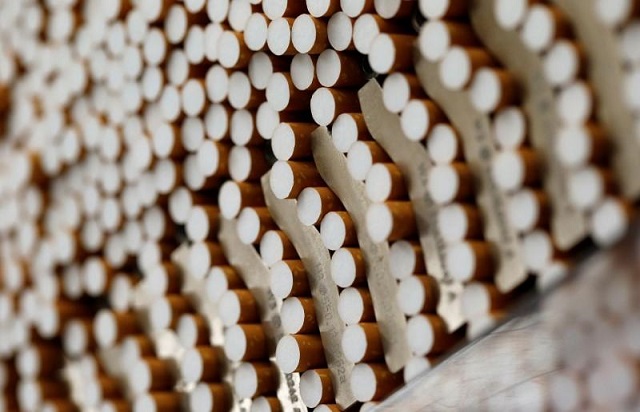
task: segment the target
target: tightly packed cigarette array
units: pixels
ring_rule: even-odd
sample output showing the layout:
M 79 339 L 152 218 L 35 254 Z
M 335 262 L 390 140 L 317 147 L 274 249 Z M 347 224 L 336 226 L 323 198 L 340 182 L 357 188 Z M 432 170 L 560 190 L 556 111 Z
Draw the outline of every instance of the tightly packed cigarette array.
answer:
M 564 278 L 585 248 L 613 245 L 627 231 L 640 190 L 640 0 L 0 0 L 0 388 L 0 410 L 53 411 L 220 411 L 339 410 L 371 408 L 418 375 L 428 371 L 454 349 L 496 326 L 526 294 L 546 289 Z M 595 405 L 624 402 L 638 386 L 635 373 L 613 400 L 596 386 L 638 359 L 636 346 L 624 358 L 608 359 L 590 391 Z M 563 388 L 578 390 L 572 375 L 560 376 L 543 407 L 570 410 L 587 405 L 587 394 L 573 400 Z M 640 333 L 640 326 L 630 319 L 628 334 Z

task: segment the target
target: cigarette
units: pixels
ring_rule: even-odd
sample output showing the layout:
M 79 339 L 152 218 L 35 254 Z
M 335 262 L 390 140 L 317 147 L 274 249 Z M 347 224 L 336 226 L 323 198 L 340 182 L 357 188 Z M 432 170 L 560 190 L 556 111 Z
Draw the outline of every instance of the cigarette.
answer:
M 311 408 L 315 408 L 320 404 L 333 402 L 335 399 L 331 373 L 330 369 L 311 369 L 313 370 L 308 370 L 301 374 L 300 381 L 300 395 L 305 405 Z
M 265 15 L 261 13 L 252 13 L 246 23 L 244 30 L 244 39 L 245 43 L 250 50 L 254 52 L 259 52 L 264 50 L 267 42 L 268 30 L 268 21 Z
M 493 120 L 493 134 L 500 148 L 505 149 L 517 149 L 525 143 L 526 135 L 526 119 L 522 110 L 517 107 L 511 106 L 498 110 L 495 114 Z
M 267 338 L 265 334 L 264 327 L 260 324 L 245 324 L 241 325 L 234 325 L 227 328 L 225 332 L 224 353 L 232 362 L 245 361 L 256 361 L 264 359 L 268 356 Z
M 214 303 L 218 303 L 223 294 L 228 290 L 242 289 L 246 289 L 246 287 L 243 280 L 231 266 L 214 266 L 209 272 L 205 280 L 205 292 L 207 297 Z
M 188 313 L 192 313 L 193 309 L 188 299 L 182 295 L 166 295 L 154 301 L 150 306 L 147 313 L 149 325 L 152 331 L 159 331 L 170 328 L 175 329 L 178 320 L 181 315 Z
M 55 303 L 43 304 L 40 315 L 36 320 L 35 325 L 38 331 L 42 337 L 47 338 L 53 337 L 67 325 L 72 320 L 79 317 L 87 317 L 92 314 L 89 308 L 77 301 L 73 301 L 60 298 Z
M 320 87 L 320 84 L 316 76 L 316 72 L 315 65 L 317 61 L 317 56 L 305 54 L 296 54 L 291 60 L 289 71 L 291 76 L 291 80 L 295 88 L 301 91 L 308 90 L 313 91 Z
M 391 274 L 398 280 L 402 280 L 407 278 L 414 274 L 421 274 L 426 273 L 426 267 L 424 259 L 424 255 L 421 246 L 415 242 L 404 240 L 399 240 L 392 243 L 389 250 L 389 264 Z
M 555 42 L 546 54 L 543 61 L 545 74 L 546 79 L 554 86 L 559 87 L 566 85 L 578 78 L 583 76 L 586 65 L 586 57 L 584 49 L 579 43 L 569 40 L 562 39 Z
M 427 136 L 438 124 L 447 122 L 446 118 L 442 111 L 433 101 L 426 99 L 411 99 L 405 106 L 400 117 L 401 126 L 404 133 L 411 141 L 420 141 L 426 138 Z
M 316 55 L 327 49 L 329 45 L 328 41 L 326 20 L 313 17 L 308 14 L 301 14 L 296 17 L 291 30 L 291 40 L 294 47 L 298 53 L 305 54 Z
M 232 404 L 232 398 L 231 389 L 227 384 L 221 383 L 198 383 L 193 390 L 189 393 L 188 404 L 191 411 L 201 411 L 223 412 L 229 410 Z
M 346 14 L 342 10 L 331 15 L 327 24 L 327 35 L 329 43 L 334 50 L 339 51 L 352 50 L 355 48 L 353 42 L 353 20 Z
M 428 190 L 433 200 L 438 204 L 443 205 L 455 201 L 464 201 L 470 199 L 473 195 L 473 180 L 470 169 L 465 163 L 459 162 L 455 162 L 447 165 L 437 165 L 431 169 L 428 185 Z
M 252 147 L 234 146 L 231 150 L 229 156 L 229 174 L 232 179 L 239 182 L 250 181 L 258 181 L 259 178 L 268 171 L 269 167 L 262 149 L 257 147 Z
M 321 337 L 318 335 L 286 335 L 279 340 L 276 350 L 276 362 L 279 368 L 285 373 L 303 372 L 315 368 L 326 366 L 326 362 L 324 356 L 324 350 Z
M 505 307 L 509 300 L 509 296 L 501 294 L 494 284 L 486 283 L 473 282 L 466 284 L 462 293 L 462 311 L 466 319 L 470 319 L 488 315 Z
M 257 184 L 245 182 L 226 181 L 220 188 L 218 196 L 218 202 L 222 216 L 226 219 L 232 219 L 237 217 L 240 212 L 244 207 L 259 206 L 264 206 L 264 200 L 261 187 Z
M 446 258 L 446 265 L 452 277 L 460 281 L 488 279 L 494 275 L 495 264 L 492 247 L 489 242 L 479 240 L 477 241 L 472 240 L 470 241 L 465 241 L 454 244 L 447 247 Z
M 175 375 L 175 368 L 169 359 L 161 359 L 154 357 L 147 357 L 138 360 L 133 363 L 127 371 L 128 386 L 134 394 L 140 394 L 151 391 L 168 390 L 172 389 L 176 382 Z
M 96 345 L 95 339 L 93 337 L 92 325 L 92 320 L 88 319 L 77 319 L 69 322 L 65 327 L 62 338 L 64 351 L 66 355 L 72 358 L 76 358 L 84 354 L 89 350 L 94 350 Z
M 199 118 L 189 118 L 184 119 L 180 128 L 180 136 L 182 145 L 187 152 L 196 152 L 205 140 L 205 124 L 203 120 Z M 226 134 L 226 121 L 223 120 L 228 118 L 227 108 L 219 104 L 212 104 L 207 112 L 205 119 L 215 115 L 219 112 L 223 121 L 220 122 L 225 128 L 217 140 L 220 140 Z M 211 132 L 210 128 L 207 128 L 207 133 Z M 210 137 L 214 137 L 213 133 Z
M 561 259 L 565 256 L 556 249 L 548 232 L 541 229 L 537 229 L 528 233 L 523 237 L 522 242 L 523 258 L 526 265 L 532 272 L 537 273 L 543 270 L 550 265 L 553 260 L 557 259 Z
M 635 2 L 631 0 L 625 0 L 618 2 L 613 7 L 612 4 L 602 0 L 596 0 L 595 4 L 595 8 L 597 15 L 601 21 L 611 27 L 623 26 L 631 17 L 640 15 L 640 6 Z
M 343 153 L 347 153 L 349 150 L 352 144 L 359 140 L 372 140 L 370 136 L 362 115 L 358 113 L 343 113 L 336 118 L 331 128 L 332 140 L 336 149 Z
M 140 333 L 141 329 L 137 316 L 134 312 L 127 312 L 117 313 L 107 309 L 103 309 L 95 315 L 93 326 L 93 332 L 95 340 L 100 348 L 108 348 L 112 347 L 119 342 L 125 337 L 129 335 Z
M 103 293 L 107 290 L 114 275 L 112 268 L 102 259 L 97 257 L 91 257 L 85 261 L 82 267 L 82 274 L 85 291 L 91 296 L 96 296 Z
M 271 147 L 274 154 L 278 160 L 303 160 L 311 157 L 311 133 L 316 129 L 316 125 L 305 123 L 286 123 L 282 122 L 274 131 L 271 141 Z
M 156 101 L 158 97 L 159 97 L 164 85 L 164 81 L 163 74 L 161 69 L 155 66 L 147 66 L 144 70 L 142 74 L 141 83 L 141 92 L 144 99 L 148 102 Z
M 474 47 L 452 46 L 444 57 L 440 65 L 440 77 L 445 87 L 453 91 L 458 91 L 468 86 L 472 79 L 480 68 L 495 66 L 494 60 L 486 50 L 478 47 Z
M 292 55 L 296 54 L 296 50 L 291 40 L 291 33 L 293 24 L 295 20 L 294 18 L 287 18 L 281 17 L 271 21 L 268 26 L 267 43 L 269 49 L 275 56 Z
M 278 383 L 278 370 L 273 363 L 259 363 L 243 363 L 234 371 L 233 380 L 233 387 L 238 397 L 243 398 L 248 398 L 261 395 L 267 395 L 276 391 Z
M 401 113 L 412 98 L 420 98 L 424 97 L 424 92 L 417 78 L 414 74 L 396 72 L 388 75 L 382 84 L 383 102 L 386 109 L 393 113 Z
M 355 365 L 352 371 L 351 380 L 355 398 L 361 402 L 378 401 L 383 399 L 400 386 L 401 386 L 403 377 L 401 372 L 391 373 L 384 364 L 372 363 L 363 363 Z
M 517 81 L 510 72 L 502 69 L 488 68 L 480 68 L 475 74 L 469 88 L 470 98 L 471 102 L 476 109 L 483 113 L 490 113 L 518 102 L 520 98 L 520 93 Z
M 587 210 L 592 208 L 602 199 L 604 195 L 613 193 L 615 185 L 612 173 L 610 170 L 605 169 L 594 166 L 587 166 L 571 172 L 567 181 L 569 201 L 579 210 Z
M 205 105 L 206 96 L 205 95 L 205 84 L 203 79 L 189 79 L 183 86 L 181 90 L 181 103 L 182 111 L 188 116 L 196 116 L 202 113 Z
M 334 251 L 344 246 L 357 246 L 357 240 L 356 229 L 349 213 L 345 211 L 333 211 L 326 214 L 322 220 L 320 226 L 320 233 L 323 243 L 327 249 Z
M 296 2 L 281 1 L 275 0 L 263 0 L 262 5 L 262 10 L 267 17 L 271 20 L 275 20 L 282 17 L 294 17 L 307 12 L 306 3 L 302 1 Z
M 256 411 L 275 412 L 281 412 L 283 407 L 278 397 L 272 396 L 269 397 L 261 396 L 260 397 L 254 398 L 251 405 L 252 410 Z
M 220 213 L 218 206 L 194 206 L 191 210 L 185 229 L 187 237 L 194 242 L 201 242 L 207 240 L 215 240 L 217 237 Z
M 218 39 L 217 47 L 218 49 L 218 60 L 222 67 L 229 69 L 243 69 L 247 68 L 252 53 L 245 43 L 243 33 L 225 30 Z
M 21 348 L 16 355 L 16 359 L 15 364 L 17 372 L 21 379 L 33 379 L 53 377 L 58 370 L 63 367 L 64 361 L 64 354 L 60 347 L 43 344 L 35 343 L 28 346 Z
M 220 379 L 221 371 L 220 358 L 221 354 L 218 348 L 210 346 L 198 346 L 200 347 L 187 348 L 179 362 L 179 370 L 181 378 L 185 382 L 196 382 L 200 381 L 207 382 L 214 382 Z
M 318 325 L 316 317 L 316 310 L 313 298 L 309 297 L 289 297 L 284 300 L 282 306 L 280 315 L 282 322 L 282 327 L 285 333 L 292 334 L 305 334 L 318 332 Z
M 368 233 L 374 242 L 382 242 L 386 240 L 395 241 L 403 238 L 412 237 L 415 233 L 416 229 L 414 224 L 415 216 L 411 202 L 407 201 L 395 201 L 382 204 L 374 204 L 369 207 L 366 217 Z
M 374 9 L 378 15 L 385 19 L 401 19 L 410 17 L 413 13 L 414 9 L 414 3 L 401 0 L 374 0 Z
M 504 191 L 510 192 L 518 190 L 524 186 L 534 186 L 540 183 L 541 178 L 542 166 L 541 161 L 537 153 L 531 149 L 522 148 L 516 151 L 506 150 L 497 154 L 492 163 L 492 176 L 494 181 L 499 188 Z
M 290 62 L 288 58 L 284 58 L 272 55 L 265 52 L 256 52 L 251 58 L 248 69 L 248 74 L 252 84 L 257 90 L 265 90 L 273 73 L 278 72 L 286 72 L 289 67 L 294 83 L 298 87 L 296 83 L 296 69 L 295 71 L 293 61 L 302 55 L 296 55 Z M 249 35 L 245 31 L 245 36 Z
M 322 87 L 318 89 L 313 93 L 310 106 L 313 119 L 319 126 L 329 126 L 340 113 L 356 113 L 360 111 L 359 101 L 355 92 L 351 90 L 330 89 Z
M 377 323 L 361 323 L 347 326 L 341 340 L 342 349 L 347 359 L 351 362 L 357 363 L 362 362 L 373 362 L 381 360 L 384 356 L 381 337 Z
M 136 412 L 148 411 L 165 412 L 169 412 L 179 410 L 182 408 L 183 398 L 183 394 L 179 392 L 161 391 L 140 394 L 133 400 L 133 411 Z
M 572 31 L 571 24 L 561 10 L 557 7 L 547 4 L 534 4 L 529 9 L 525 17 L 520 33 L 523 42 L 527 48 L 536 53 L 540 53 L 546 50 L 552 45 L 555 40 L 570 36 Z
M 266 140 L 270 140 L 276 127 L 282 122 L 287 122 L 300 121 L 300 114 L 297 112 L 279 112 L 273 109 L 268 102 L 265 102 L 260 105 L 256 114 L 256 126 L 261 137 Z
M 164 35 L 160 29 L 153 27 L 146 33 L 142 50 L 144 59 L 147 64 L 151 66 L 158 66 L 163 62 L 166 56 L 167 42 Z
M 568 125 L 583 125 L 594 116 L 595 102 L 594 92 L 590 84 L 588 84 L 581 80 L 576 80 L 559 91 L 557 95 L 557 103 L 558 113 L 561 119 Z
M 436 2 L 432 2 L 428 0 L 419 0 L 419 8 L 424 17 L 430 20 L 448 20 L 449 18 L 453 18 L 465 16 L 468 12 L 470 5 L 468 0 L 447 0 Z
M 397 296 L 397 302 L 402 311 L 408 316 L 413 316 L 422 313 L 435 313 L 440 296 L 438 283 L 434 278 L 428 275 L 415 275 L 402 280 L 399 285 Z
M 230 156 L 231 150 L 229 145 L 223 143 L 206 140 L 198 149 L 195 160 L 196 166 L 199 172 L 206 178 L 220 178 L 229 175 L 231 167 L 230 163 L 231 161 Z M 215 181 L 215 179 L 210 180 Z
M 497 0 L 494 6 L 493 12 L 498 26 L 507 31 L 518 29 L 522 26 L 523 23 L 530 6 L 538 2 L 535 0 L 519 0 L 515 1 L 503 0 Z
M 324 183 L 313 163 L 304 162 L 282 161 L 277 161 L 272 167 L 270 175 L 270 186 L 275 196 L 279 199 L 293 199 L 299 196 L 300 192 L 306 187 L 320 186 L 324 186 Z
M 35 410 L 42 402 L 47 400 L 64 398 L 68 396 L 69 392 L 66 382 L 51 379 L 43 380 L 24 379 L 19 382 L 17 389 L 17 400 L 21 410 Z
M 266 207 L 247 207 L 242 210 L 238 216 L 236 230 L 241 241 L 245 244 L 258 244 L 264 234 L 269 230 L 276 229 L 276 225 L 272 220 L 269 212 Z
M 206 319 L 202 315 L 196 314 L 186 314 L 181 315 L 176 325 L 176 333 L 180 342 L 184 348 L 188 348 L 210 344 L 210 335 L 211 333 Z
M 293 245 L 284 232 L 277 230 L 266 231 L 261 240 L 259 248 L 260 255 L 264 263 L 269 267 L 280 261 L 287 259 L 292 259 L 297 257 L 297 253 Z
M 308 187 L 301 191 L 297 199 L 297 214 L 300 221 L 306 226 L 311 226 L 320 223 L 328 212 L 342 210 L 343 207 L 341 202 L 331 189 L 324 187 Z
M 610 245 L 621 239 L 623 235 L 627 232 L 628 225 L 633 215 L 633 211 L 628 202 L 622 199 L 610 196 L 605 198 L 592 214 L 590 223 L 592 236 L 599 245 Z
M 452 334 L 448 333 L 446 324 L 442 318 L 434 314 L 420 314 L 410 318 L 407 324 L 407 340 L 413 353 L 418 356 L 422 356 L 440 354 L 450 349 L 453 345 L 459 341 L 461 337 L 460 333 Z
M 586 125 L 578 126 L 561 127 L 558 133 L 555 149 L 557 157 L 562 164 L 569 168 L 581 167 L 590 164 L 604 164 L 610 152 L 610 145 L 604 131 L 600 126 L 592 123 L 587 123 Z
M 479 45 L 479 41 L 470 26 L 464 22 L 447 21 L 436 19 L 434 20 L 429 20 L 422 25 L 418 39 L 418 46 L 423 57 L 427 60 L 433 62 L 441 61 L 453 46 L 462 46 L 466 47 Z
M 153 172 L 153 176 L 155 185 L 155 188 L 159 195 L 166 196 L 170 196 L 174 189 L 184 184 L 182 177 L 184 173 L 180 164 L 176 164 L 173 160 L 166 159 L 156 161 Z
M 338 303 L 338 314 L 345 324 L 350 325 L 369 322 L 375 322 L 375 317 L 371 297 L 367 288 L 360 288 L 348 287 L 340 292 Z
M 142 217 L 143 229 L 148 238 L 154 241 L 163 242 L 168 242 L 175 239 L 175 229 L 168 214 L 163 210 L 162 206 L 158 204 L 158 205 L 146 209 Z
M 130 366 L 131 363 L 141 358 L 153 357 L 155 353 L 155 348 L 154 344 L 149 337 L 143 334 L 138 334 L 136 335 L 130 335 L 124 338 L 122 341 L 120 349 L 119 360 L 122 365 Z
M 335 50 L 328 49 L 321 52 L 317 60 L 316 67 L 317 77 L 320 84 L 325 87 L 354 87 L 361 86 L 363 82 L 362 75 L 363 74 L 362 63 L 360 57 L 354 54 L 336 52 Z
M 260 135 L 256 126 L 256 113 L 251 111 L 242 109 L 243 110 L 236 110 L 231 116 L 231 124 L 230 131 L 231 141 L 237 146 L 259 146 L 264 141 Z
M 310 290 L 307 274 L 302 261 L 298 260 L 288 260 L 279 262 L 271 266 L 270 271 L 270 290 L 277 299 L 284 299 L 293 296 L 309 296 Z
M 260 313 L 255 299 L 253 295 L 249 290 L 237 289 L 235 290 L 229 290 L 224 293 L 221 298 L 218 305 L 219 315 L 222 321 L 225 326 L 231 326 L 236 324 L 257 323 L 260 321 Z
M 364 13 L 371 13 L 375 12 L 373 0 L 340 0 L 340 6 L 343 12 L 347 15 L 352 18 L 356 18 Z
M 353 179 L 361 181 L 365 180 L 367 175 L 371 168 L 376 163 L 391 163 L 391 161 L 382 147 L 376 141 L 362 141 L 358 140 L 351 145 L 347 153 L 347 167 Z
M 392 34 L 380 33 L 372 40 L 368 56 L 369 64 L 374 71 L 381 74 L 389 73 L 392 71 L 408 71 L 413 65 L 413 43 L 416 36 L 400 34 Z
M 290 111 L 299 111 L 308 109 L 311 97 L 311 93 L 305 90 L 300 90 L 295 87 L 291 74 L 279 72 L 272 74 L 266 89 L 266 96 L 267 100 L 273 109 L 279 112 L 287 110 Z
M 192 245 L 189 251 L 189 261 L 187 265 L 188 273 L 198 279 L 204 278 L 208 270 L 213 266 L 227 265 L 226 260 L 222 247 L 218 243 L 208 242 L 199 242 Z
M 394 163 L 377 163 L 372 166 L 367 174 L 365 181 L 365 186 L 367 197 L 373 202 L 384 202 L 388 200 L 398 200 L 407 199 L 407 191 L 402 173 Z
M 256 109 L 264 99 L 265 95 L 264 91 L 253 87 L 252 86 L 249 76 L 243 72 L 235 71 L 229 76 L 228 91 L 228 100 L 230 105 L 236 110 L 245 109 Z
M 437 225 L 444 240 L 448 243 L 453 243 L 468 239 L 480 239 L 482 236 L 482 230 L 483 230 L 481 217 L 478 208 L 474 205 L 459 203 L 452 203 L 439 209 L 437 216 Z
M 549 199 L 546 193 L 540 190 L 524 189 L 515 193 L 509 198 L 507 208 L 509 221 L 511 225 L 521 232 L 525 233 L 538 228 L 548 228 L 551 208 Z
M 51 399 L 42 402 L 40 406 L 40 411 L 45 411 L 68 412 L 73 412 L 79 410 L 76 404 L 70 400 L 62 399 Z M 7 402 L 6 398 L 3 400 L 5 401 L 4 405 L 9 411 L 13 407 L 17 408 L 19 405 L 12 405 L 11 401 Z
M 340 0 L 306 0 L 306 7 L 310 15 L 316 18 L 325 17 L 330 17 L 336 13 L 340 11 Z

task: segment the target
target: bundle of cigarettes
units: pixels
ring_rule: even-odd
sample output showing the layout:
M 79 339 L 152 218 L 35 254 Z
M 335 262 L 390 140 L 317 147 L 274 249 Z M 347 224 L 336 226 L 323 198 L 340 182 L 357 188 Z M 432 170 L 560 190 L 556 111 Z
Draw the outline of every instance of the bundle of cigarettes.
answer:
M 640 0 L 0 0 L 0 410 L 62 411 L 334 411 L 375 408 L 400 387 L 431 368 L 466 343 L 494 328 L 527 296 L 547 290 L 566 277 L 585 251 L 613 245 L 628 232 L 640 191 Z

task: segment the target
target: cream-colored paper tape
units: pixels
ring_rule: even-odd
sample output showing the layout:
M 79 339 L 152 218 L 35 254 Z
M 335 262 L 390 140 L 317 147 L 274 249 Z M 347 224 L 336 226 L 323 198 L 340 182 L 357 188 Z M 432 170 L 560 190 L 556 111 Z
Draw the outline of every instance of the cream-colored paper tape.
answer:
M 280 315 L 281 302 L 277 300 L 271 292 L 269 279 L 270 275 L 268 270 L 260 258 L 253 245 L 247 245 L 241 242 L 237 235 L 236 221 L 220 218 L 220 224 L 219 239 L 228 260 L 251 291 L 257 302 L 260 309 L 263 327 L 270 342 L 269 347 L 271 360 L 275 361 L 275 348 L 280 338 L 284 336 Z M 285 373 L 279 371 L 280 381 L 277 394 L 284 410 L 299 412 L 307 409 L 302 401 L 299 388 L 300 378 L 300 373 Z
M 317 320 L 328 366 L 332 374 L 337 403 L 345 409 L 356 401 L 352 392 L 350 377 L 354 365 L 345 358 L 340 343 L 346 326 L 338 316 L 338 290 L 330 275 L 330 258 L 328 250 L 324 247 L 319 233 L 315 227 L 307 227 L 297 221 L 296 200 L 278 200 L 271 190 L 268 172 L 261 180 L 266 204 L 274 221 L 287 235 L 297 252 L 307 272 L 311 293 L 315 303 Z
M 406 319 L 396 302 L 398 285 L 389 270 L 389 246 L 387 242 L 375 243 L 369 236 L 366 225 L 366 214 L 369 206 L 372 202 L 366 196 L 364 184 L 351 178 L 347 166 L 345 156 L 334 147 L 328 130 L 324 127 L 320 127 L 312 135 L 312 152 L 318 171 L 327 185 L 336 194 L 351 217 L 357 232 L 358 242 L 366 263 L 368 289 L 371 296 L 377 323 L 379 327 L 385 354 L 385 360 L 390 372 L 396 372 L 403 368 L 411 355 L 406 339 Z
M 553 88 L 546 80 L 542 63 L 539 56 L 528 49 L 522 42 L 518 30 L 503 30 L 498 24 L 493 13 L 495 0 L 476 2 L 471 9 L 471 20 L 475 31 L 482 41 L 524 87 L 524 107 L 528 115 L 532 144 L 543 157 L 545 166 L 544 186 L 552 201 L 553 212 L 551 224 L 552 235 L 557 246 L 563 250 L 569 249 L 584 239 L 587 235 L 588 229 L 585 215 L 574 208 L 570 203 L 566 186 L 567 174 L 554 154 L 554 146 L 560 122 L 555 103 Z
M 613 167 L 617 176 L 620 189 L 623 195 L 631 200 L 637 200 L 640 196 L 640 161 L 640 142 L 635 138 L 633 113 L 626 105 L 622 97 L 624 86 L 623 66 L 619 44 L 613 31 L 604 26 L 596 14 L 594 2 L 589 0 L 553 0 L 570 19 L 578 39 L 585 49 L 588 59 L 588 71 L 589 79 L 593 85 L 598 102 L 596 109 L 597 116 L 614 142 Z
M 416 72 L 421 83 L 426 92 L 442 109 L 461 136 L 466 160 L 476 179 L 476 198 L 484 219 L 484 232 L 486 240 L 491 241 L 496 252 L 497 263 L 495 282 L 500 291 L 504 293 L 509 292 L 522 283 L 528 276 L 523 260 L 519 240 L 516 232 L 508 222 L 506 211 L 507 205 L 505 196 L 494 183 L 491 174 L 492 161 L 496 154 L 488 115 L 480 113 L 473 107 L 466 91 L 453 92 L 448 90 L 441 84 L 438 64 L 431 63 L 423 59 L 418 50 L 416 50 Z

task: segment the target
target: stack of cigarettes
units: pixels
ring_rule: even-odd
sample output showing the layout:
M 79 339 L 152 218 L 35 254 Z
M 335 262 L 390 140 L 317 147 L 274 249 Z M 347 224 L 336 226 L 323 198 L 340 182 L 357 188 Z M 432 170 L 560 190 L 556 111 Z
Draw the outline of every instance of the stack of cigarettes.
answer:
M 457 346 L 495 327 L 528 292 L 549 287 L 565 276 L 587 245 L 610 246 L 629 228 L 640 193 L 640 52 L 640 0 L 329 0 L 0 0 L 0 410 L 57 411 L 227 411 L 344 410 L 351 407 L 374 408 L 403 384 L 430 369 Z M 628 366 L 620 358 L 604 359 L 586 383 L 594 388 L 612 372 Z M 584 405 L 554 391 L 552 407 Z M 612 317 L 633 323 L 611 297 Z M 558 377 L 559 385 L 579 390 L 572 374 Z M 598 391 L 595 404 L 620 403 Z

